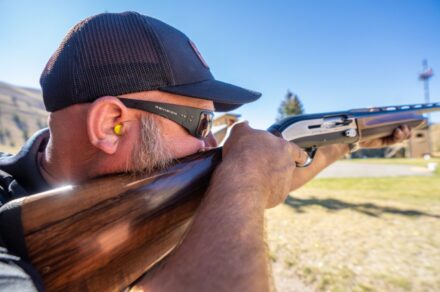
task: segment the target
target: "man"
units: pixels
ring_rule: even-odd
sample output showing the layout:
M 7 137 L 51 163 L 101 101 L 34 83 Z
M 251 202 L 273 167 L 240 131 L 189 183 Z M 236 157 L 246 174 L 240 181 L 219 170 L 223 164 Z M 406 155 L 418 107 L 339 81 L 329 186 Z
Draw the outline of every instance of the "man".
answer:
M 66 183 L 79 184 L 98 176 L 123 172 L 151 172 L 167 166 L 172 160 L 214 147 L 216 143 L 209 129 L 213 111 L 228 111 L 259 98 L 261 94 L 215 80 L 194 44 L 181 32 L 155 19 L 132 12 L 117 14 L 103 14 L 88 18 L 76 25 L 67 35 L 44 69 L 40 80 L 46 109 L 50 112 L 49 130 L 40 131 L 29 140 L 18 155 L 0 157 L 1 180 L 0 197 L 2 205 L 13 199 L 43 191 Z M 250 128 L 245 122 L 235 126 L 223 149 L 223 161 L 214 173 L 208 190 L 185 239 L 162 268 L 139 282 L 136 288 L 155 291 L 205 291 L 209 290 L 266 291 L 270 288 L 270 277 L 264 241 L 264 210 L 283 202 L 289 192 L 301 186 L 324 168 L 349 151 L 346 145 L 327 146 L 319 150 L 312 165 L 303 169 L 296 169 L 295 165 L 306 162 L 307 155 L 296 146 L 266 132 Z M 0 277 L 0 289 L 31 290 L 43 290 L 43 284 L 36 271 L 26 260 L 26 247 L 19 243 L 20 230 L 15 233 L 1 232 Z M 364 142 L 365 147 L 379 147 L 408 138 L 411 130 L 403 127 L 386 139 Z M 5 218 L 0 218 L 3 231 L 10 223 Z

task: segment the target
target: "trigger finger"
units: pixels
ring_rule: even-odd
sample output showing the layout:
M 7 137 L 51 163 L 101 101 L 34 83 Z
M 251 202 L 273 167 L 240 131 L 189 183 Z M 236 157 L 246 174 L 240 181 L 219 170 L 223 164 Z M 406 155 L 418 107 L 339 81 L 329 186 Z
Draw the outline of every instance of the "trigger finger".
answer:
M 405 125 L 403 129 L 404 135 L 405 135 L 405 139 L 409 139 L 411 136 L 411 128 L 409 126 Z
M 309 159 L 309 155 L 303 150 L 300 147 L 293 143 L 290 143 L 291 154 L 297 165 L 304 165 Z
M 405 135 L 404 131 L 400 128 L 396 128 L 394 132 L 393 137 L 395 142 L 400 142 L 404 140 L 405 136 Z

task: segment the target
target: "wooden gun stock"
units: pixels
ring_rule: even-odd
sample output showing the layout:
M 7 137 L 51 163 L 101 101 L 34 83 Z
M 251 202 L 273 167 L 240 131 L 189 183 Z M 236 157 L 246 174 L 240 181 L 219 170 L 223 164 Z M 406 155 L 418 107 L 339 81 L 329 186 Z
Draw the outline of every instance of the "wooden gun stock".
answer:
M 17 205 L 21 208 L 21 219 L 25 242 L 30 260 L 40 273 L 48 291 L 120 291 L 127 287 L 165 256 L 179 243 L 208 185 L 212 172 L 221 159 L 221 148 L 199 154 L 172 167 L 167 171 L 152 177 L 135 177 L 127 175 L 121 175 L 97 179 L 86 185 L 66 187 L 20 199 Z

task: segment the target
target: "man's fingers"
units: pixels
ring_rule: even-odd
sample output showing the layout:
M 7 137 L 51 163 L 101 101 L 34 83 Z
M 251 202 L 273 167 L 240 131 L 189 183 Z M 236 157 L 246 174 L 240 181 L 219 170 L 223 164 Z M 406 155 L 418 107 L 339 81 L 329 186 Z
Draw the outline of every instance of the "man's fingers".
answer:
M 297 164 L 302 165 L 306 163 L 309 157 L 307 153 L 294 143 L 289 143 L 290 145 L 290 152 L 293 158 Z
M 401 127 L 396 128 L 393 134 L 393 142 L 396 143 L 402 142 L 405 140 L 410 138 L 412 133 L 411 129 L 410 127 L 406 125 L 399 126 Z
M 305 164 L 309 158 L 308 154 L 295 144 L 288 142 L 281 138 L 275 136 L 265 131 L 259 130 L 253 130 L 249 125 L 247 121 L 235 123 L 231 131 L 231 136 L 239 137 L 251 133 L 255 139 L 255 143 L 259 143 L 263 140 L 266 141 L 267 145 L 271 145 L 273 149 L 279 149 L 278 146 L 287 147 L 287 149 L 282 150 L 287 150 L 289 154 L 293 159 L 295 163 L 293 163 L 294 165 L 298 164 L 299 165 Z M 268 151 L 270 151 L 270 147 Z
M 403 125 L 402 128 L 402 130 L 404 134 L 405 139 L 409 139 L 411 137 L 412 133 L 412 132 L 411 128 L 407 125 Z
M 393 139 L 394 141 L 392 142 L 399 142 L 403 141 L 405 136 L 405 135 L 402 129 L 400 128 L 396 128 L 394 131 L 393 135 Z

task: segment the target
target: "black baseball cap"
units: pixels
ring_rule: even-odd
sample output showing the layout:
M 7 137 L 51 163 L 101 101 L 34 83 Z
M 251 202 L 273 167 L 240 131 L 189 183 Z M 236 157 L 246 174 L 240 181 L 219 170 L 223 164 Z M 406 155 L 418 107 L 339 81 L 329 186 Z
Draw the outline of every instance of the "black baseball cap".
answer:
M 115 96 L 135 92 L 155 90 L 214 101 L 216 111 L 229 111 L 259 98 L 261 93 L 242 88 L 234 85 L 215 80 L 208 67 L 195 45 L 185 34 L 161 21 L 135 12 L 125 12 L 121 13 L 105 13 L 90 17 L 82 21 L 72 28 L 49 60 L 41 75 L 40 82 L 43 92 L 43 98 L 47 110 L 52 112 L 74 104 L 91 102 L 102 96 L 110 95 Z

